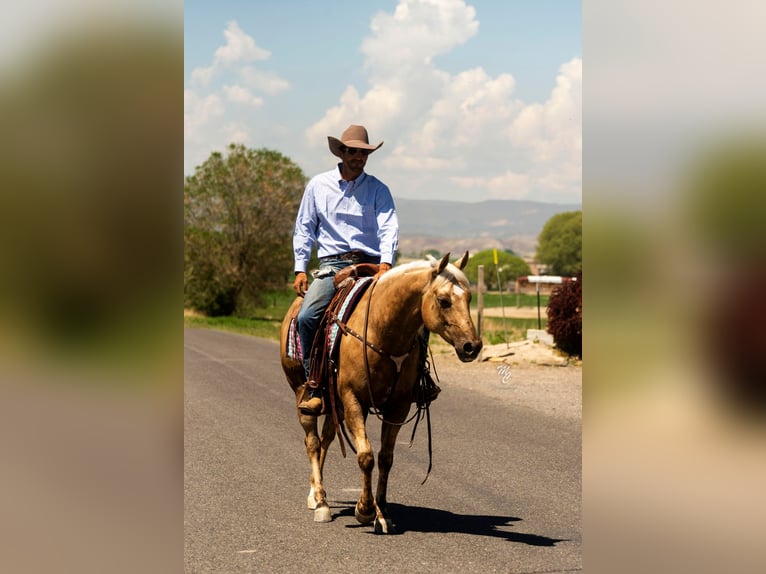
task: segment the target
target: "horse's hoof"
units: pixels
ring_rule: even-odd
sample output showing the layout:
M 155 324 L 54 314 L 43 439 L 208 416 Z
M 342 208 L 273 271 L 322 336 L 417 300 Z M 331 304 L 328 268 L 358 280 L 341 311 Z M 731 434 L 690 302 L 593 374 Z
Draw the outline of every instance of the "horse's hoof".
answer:
M 327 505 L 322 505 L 315 508 L 314 513 L 314 522 L 318 522 L 323 523 L 331 522 L 332 518 L 329 506 Z
M 378 518 L 376 518 L 374 524 L 374 530 L 375 534 L 395 534 L 395 528 L 393 522 L 388 518 L 381 520 Z
M 370 514 L 366 515 L 362 514 L 357 507 L 355 510 L 355 517 L 358 522 L 362 524 L 368 524 L 374 520 L 376 516 L 376 512 L 373 510 Z

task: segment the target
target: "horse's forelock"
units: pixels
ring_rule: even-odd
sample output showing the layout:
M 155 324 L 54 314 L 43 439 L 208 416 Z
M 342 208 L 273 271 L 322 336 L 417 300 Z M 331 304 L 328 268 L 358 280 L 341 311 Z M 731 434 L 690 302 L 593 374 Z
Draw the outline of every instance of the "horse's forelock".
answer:
M 468 289 L 470 284 L 464 272 L 454 265 L 452 264 L 448 264 L 435 280 L 434 282 L 456 284 L 463 288 Z

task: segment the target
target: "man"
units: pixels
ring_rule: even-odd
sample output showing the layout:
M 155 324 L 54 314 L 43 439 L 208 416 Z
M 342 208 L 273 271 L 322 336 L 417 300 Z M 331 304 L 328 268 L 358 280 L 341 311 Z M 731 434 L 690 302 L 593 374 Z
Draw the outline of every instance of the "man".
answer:
M 306 414 L 320 414 L 322 410 L 322 394 L 318 381 L 309 381 L 310 352 L 319 323 L 335 292 L 333 281 L 335 273 L 346 266 L 358 263 L 379 263 L 380 269 L 376 277 L 391 269 L 398 245 L 398 221 L 392 196 L 388 187 L 378 179 L 364 171 L 368 156 L 384 144 L 370 145 L 367 130 L 362 125 L 350 125 L 339 138 L 328 136 L 329 150 L 342 160 L 334 169 L 313 177 L 306 186 L 296 220 L 293 240 L 295 264 L 295 292 L 304 298 L 297 320 L 297 328 L 303 353 L 303 361 L 307 383 L 299 409 Z M 309 288 L 306 269 L 315 244 L 320 265 Z

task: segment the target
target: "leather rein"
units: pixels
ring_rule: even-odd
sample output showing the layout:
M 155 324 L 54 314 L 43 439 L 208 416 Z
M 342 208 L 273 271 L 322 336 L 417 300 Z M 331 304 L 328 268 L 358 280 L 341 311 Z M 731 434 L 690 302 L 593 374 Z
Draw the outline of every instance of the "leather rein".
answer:
M 391 397 L 398 382 L 402 366 L 407 357 L 411 354 L 419 339 L 421 340 L 421 353 L 425 353 L 424 368 L 422 373 L 418 371 L 418 381 L 429 373 L 429 364 L 427 358 L 430 348 L 428 344 L 428 330 L 425 331 L 425 337 L 420 337 L 416 334 L 408 351 L 401 355 L 394 355 L 367 340 L 368 326 L 372 297 L 378 279 L 375 279 L 370 286 L 365 312 L 364 330 L 361 335 L 349 327 L 334 314 L 330 317 L 330 321 L 335 323 L 343 333 L 352 336 L 380 355 L 392 361 L 396 368 L 396 376 L 383 403 L 385 405 Z M 425 483 L 432 468 L 432 438 L 430 418 L 430 400 L 417 404 L 415 413 L 403 422 L 395 422 L 386 420 L 381 409 L 375 405 L 371 387 L 371 378 L 368 355 L 365 349 L 364 356 L 366 381 L 371 407 L 371 411 L 382 422 L 396 426 L 403 426 L 416 419 L 408 447 L 411 448 L 414 440 L 415 432 L 424 410 L 427 422 L 429 463 L 426 475 L 421 485 Z M 346 434 L 345 425 L 338 421 L 336 416 L 336 427 L 340 426 L 341 430 L 353 452 L 356 453 L 352 442 Z M 342 439 L 339 437 L 344 458 L 345 450 Z

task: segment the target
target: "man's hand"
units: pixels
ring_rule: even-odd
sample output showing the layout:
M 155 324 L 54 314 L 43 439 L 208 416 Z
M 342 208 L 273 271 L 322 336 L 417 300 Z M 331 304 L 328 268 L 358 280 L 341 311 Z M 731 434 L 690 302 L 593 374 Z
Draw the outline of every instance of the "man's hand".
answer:
M 294 287 L 295 291 L 298 296 L 303 297 L 308 287 L 308 283 L 307 276 L 305 272 L 297 272 L 295 276 Z
M 379 266 L 379 271 L 374 275 L 374 279 L 376 280 L 380 278 L 383 274 L 391 269 L 391 265 L 387 263 L 380 263 Z

